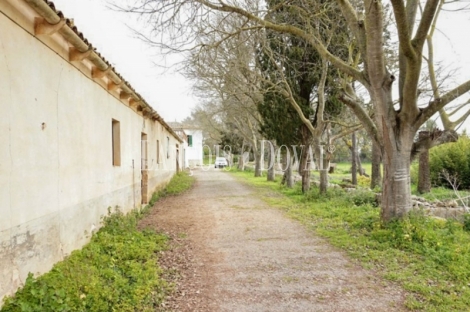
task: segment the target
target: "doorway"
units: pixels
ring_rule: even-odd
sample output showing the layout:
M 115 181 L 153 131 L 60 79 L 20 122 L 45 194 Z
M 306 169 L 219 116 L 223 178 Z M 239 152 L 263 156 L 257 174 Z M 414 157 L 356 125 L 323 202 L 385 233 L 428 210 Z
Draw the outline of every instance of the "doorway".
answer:
M 143 204 L 147 204 L 148 202 L 148 155 L 147 149 L 148 151 L 147 140 L 147 136 L 144 132 L 141 135 L 141 199 L 142 197 L 141 203 Z

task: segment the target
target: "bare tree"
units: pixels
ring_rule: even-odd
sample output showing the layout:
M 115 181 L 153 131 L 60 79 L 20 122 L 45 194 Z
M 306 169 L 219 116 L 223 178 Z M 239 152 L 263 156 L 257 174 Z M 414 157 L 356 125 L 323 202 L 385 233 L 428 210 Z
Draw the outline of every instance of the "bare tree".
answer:
M 216 12 L 221 12 L 226 16 L 238 16 L 241 27 L 225 35 L 230 37 L 255 28 L 266 28 L 276 31 L 293 34 L 307 41 L 321 56 L 327 62 L 331 64 L 344 74 L 345 80 L 342 101 L 351 108 L 382 152 L 384 169 L 381 218 L 385 221 L 401 217 L 407 213 L 412 207 L 410 183 L 410 165 L 412 152 L 420 149 L 421 142 L 414 143 L 414 138 L 421 125 L 451 102 L 470 90 L 470 80 L 464 82 L 420 107 L 418 103 L 418 86 L 422 69 L 422 57 L 424 44 L 433 22 L 437 16 L 440 0 L 425 0 L 422 12 L 418 10 L 419 1 L 391 0 L 394 22 L 394 29 L 398 36 L 399 46 L 398 102 L 395 106 L 392 96 L 392 87 L 396 78 L 387 67 L 388 56 L 384 48 L 385 34 L 385 26 L 384 2 L 373 0 L 363 0 L 358 5 L 347 0 L 338 0 L 334 2 L 340 7 L 342 14 L 338 18 L 346 23 L 355 41 L 354 49 L 361 60 L 361 66 L 356 66 L 329 51 L 320 34 L 323 30 L 323 25 L 311 22 L 319 18 L 319 13 L 301 5 L 294 5 L 289 1 L 280 1 L 278 6 L 284 6 L 295 12 L 305 21 L 300 24 L 278 23 L 270 18 L 269 13 L 256 1 L 241 1 L 233 2 L 198 0 L 171 0 L 167 1 L 145 0 L 130 11 L 149 14 L 154 30 L 161 33 L 166 32 L 169 38 L 174 40 L 170 46 L 175 49 L 182 49 L 194 42 L 189 39 L 201 34 L 201 30 L 193 27 L 199 23 L 210 21 Z M 353 80 L 359 82 L 368 91 L 373 107 L 374 116 L 369 116 L 348 82 Z M 217 22 L 213 27 L 205 30 L 206 33 L 217 31 Z
M 216 103 L 215 109 L 206 109 L 212 112 L 213 119 L 216 115 L 220 122 L 237 130 L 238 134 L 243 137 L 245 142 L 248 142 L 255 156 L 255 176 L 261 176 L 261 149 L 259 145 L 262 138 L 259 131 L 260 119 L 256 104 L 263 100 L 258 77 L 254 64 L 255 52 L 254 33 L 246 32 L 241 33 L 237 36 L 226 38 L 223 31 L 230 32 L 240 26 L 237 19 L 220 16 L 213 17 L 219 20 L 218 32 L 213 32 L 206 36 L 196 40 L 200 48 L 191 52 L 186 62 L 184 74 L 195 81 L 196 94 L 205 101 L 209 98 Z M 199 27 L 210 27 L 204 24 Z

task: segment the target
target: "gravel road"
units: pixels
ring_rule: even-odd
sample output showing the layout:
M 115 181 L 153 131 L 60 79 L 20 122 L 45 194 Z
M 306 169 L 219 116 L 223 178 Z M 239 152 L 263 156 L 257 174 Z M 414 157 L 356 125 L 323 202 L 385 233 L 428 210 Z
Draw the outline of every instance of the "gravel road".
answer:
M 176 284 L 175 290 L 168 299 L 162 311 L 270 311 L 403 311 L 404 291 L 395 285 L 385 281 L 372 272 L 362 268 L 343 253 L 304 228 L 301 224 L 286 217 L 283 212 L 268 206 L 260 197 L 256 190 L 239 182 L 226 172 L 212 169 L 208 171 L 198 170 L 194 171 L 197 181 L 193 189 L 180 196 L 166 198 L 158 202 L 151 212 L 141 221 L 140 227 L 152 227 L 171 236 L 171 248 L 161 256 L 161 265 L 168 270 L 164 276 Z

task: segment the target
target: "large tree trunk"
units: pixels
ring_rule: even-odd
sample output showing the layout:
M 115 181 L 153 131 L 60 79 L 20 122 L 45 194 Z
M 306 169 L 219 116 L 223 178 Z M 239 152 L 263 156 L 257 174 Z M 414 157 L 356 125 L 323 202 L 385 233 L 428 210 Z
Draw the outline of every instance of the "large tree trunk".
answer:
M 371 176 L 371 181 L 370 188 L 373 189 L 377 187 L 380 187 L 382 183 L 381 162 L 381 151 L 380 147 L 377 143 L 373 142 L 372 145 L 372 156 L 371 163 L 372 161 Z
M 408 213 L 412 208 L 411 192 L 410 171 L 411 158 L 410 151 L 412 150 L 414 133 L 412 132 L 411 127 L 403 127 L 403 131 L 399 133 L 384 131 L 384 148 L 383 157 L 384 175 L 382 187 L 381 216 L 382 220 L 386 222 L 402 217 Z

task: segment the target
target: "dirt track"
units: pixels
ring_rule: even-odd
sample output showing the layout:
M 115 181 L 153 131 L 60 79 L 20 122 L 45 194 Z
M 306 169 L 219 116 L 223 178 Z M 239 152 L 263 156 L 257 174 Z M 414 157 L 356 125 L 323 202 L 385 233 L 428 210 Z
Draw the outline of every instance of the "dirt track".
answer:
M 256 191 L 234 180 L 229 174 L 220 170 L 194 171 L 197 181 L 194 188 L 182 196 L 167 198 L 160 202 L 141 223 L 140 227 L 152 227 L 168 233 L 172 238 L 171 249 L 162 255 L 161 264 L 171 271 L 165 276 L 177 284 L 177 289 L 169 299 L 164 310 L 173 311 L 374 311 L 403 311 L 404 291 L 382 280 L 369 271 L 364 270 L 335 248 L 306 230 L 298 223 L 287 218 L 281 211 L 271 208 L 257 196 Z

